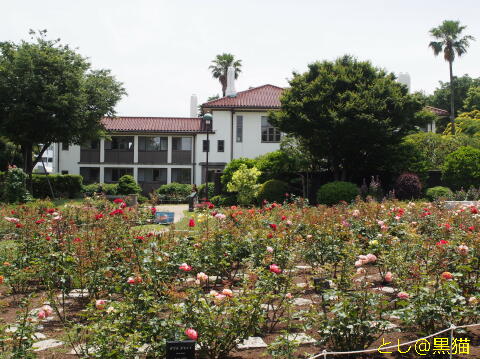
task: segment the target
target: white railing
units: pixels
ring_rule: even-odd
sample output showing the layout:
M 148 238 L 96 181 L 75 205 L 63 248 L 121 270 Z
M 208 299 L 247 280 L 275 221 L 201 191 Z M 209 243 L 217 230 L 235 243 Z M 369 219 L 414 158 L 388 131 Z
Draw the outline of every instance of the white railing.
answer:
M 411 341 L 395 345 L 388 346 L 384 347 L 384 346 L 381 347 L 382 351 L 390 349 L 399 348 L 403 346 L 410 345 L 416 343 L 420 340 L 428 339 L 437 335 L 443 333 L 450 331 L 450 343 L 453 343 L 454 330 L 457 329 L 473 327 L 480 326 L 480 322 L 476 324 L 473 324 L 458 326 L 452 324 L 450 328 L 445 329 L 430 335 Z M 378 352 L 379 348 L 371 349 L 353 351 L 339 352 L 329 352 L 325 349 L 320 353 L 308 358 L 308 359 L 327 358 L 327 356 L 343 355 L 352 354 L 361 354 L 365 353 Z M 452 358 L 452 350 L 450 350 L 450 358 Z

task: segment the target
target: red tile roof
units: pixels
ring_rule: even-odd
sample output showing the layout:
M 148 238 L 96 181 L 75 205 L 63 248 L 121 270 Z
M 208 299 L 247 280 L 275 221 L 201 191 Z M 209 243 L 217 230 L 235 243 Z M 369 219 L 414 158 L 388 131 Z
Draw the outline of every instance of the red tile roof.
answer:
M 104 118 L 102 122 L 106 130 L 114 132 L 154 132 L 177 133 L 189 133 L 202 132 L 202 122 L 200 118 L 186 118 L 164 117 L 116 117 L 114 118 Z
M 204 108 L 235 108 L 258 109 L 275 109 L 280 108 L 280 96 L 283 90 L 283 88 L 267 84 L 262 86 L 243 91 L 237 93 L 236 97 L 225 97 L 205 103 L 201 106 Z
M 449 116 L 449 112 L 445 110 L 430 106 L 425 106 L 425 109 L 429 111 L 434 113 L 435 115 L 440 116 Z

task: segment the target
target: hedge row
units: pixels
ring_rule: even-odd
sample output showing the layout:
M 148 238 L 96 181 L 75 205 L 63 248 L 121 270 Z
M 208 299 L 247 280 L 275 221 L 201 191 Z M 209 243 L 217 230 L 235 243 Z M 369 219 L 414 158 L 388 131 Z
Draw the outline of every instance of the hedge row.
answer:
M 56 174 L 44 175 L 32 174 L 33 197 L 40 198 L 52 197 L 51 191 L 47 180 L 49 180 L 54 193 L 55 197 L 63 197 L 74 198 L 79 196 L 81 192 L 83 178 L 79 175 L 64 175 Z

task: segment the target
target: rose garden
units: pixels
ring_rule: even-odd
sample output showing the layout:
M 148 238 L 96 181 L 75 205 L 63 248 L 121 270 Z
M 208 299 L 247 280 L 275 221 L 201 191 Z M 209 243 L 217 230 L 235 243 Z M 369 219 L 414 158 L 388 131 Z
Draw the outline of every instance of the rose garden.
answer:
M 478 323 L 480 319 L 480 271 L 478 230 L 480 226 L 480 216 L 475 206 L 446 209 L 442 203 L 388 201 L 381 203 L 369 201 L 333 206 L 308 206 L 301 200 L 288 197 L 283 204 L 267 203 L 255 208 L 204 206 L 175 227 L 159 232 L 149 232 L 142 225 L 153 217 L 150 207 L 129 207 L 121 199 L 114 202 L 88 198 L 80 204 L 69 204 L 59 209 L 46 201 L 2 207 L 0 229 L 4 239 L 0 254 L 1 302 L 6 320 L 2 332 L 2 352 L 16 358 L 44 357 L 61 358 L 77 355 L 102 358 L 163 358 L 167 340 L 195 340 L 199 357 L 284 358 L 307 357 L 323 351 L 347 351 L 378 347 L 383 343 L 405 342 L 451 327 Z M 470 354 L 478 355 L 479 329 L 474 327 L 455 331 L 455 337 L 466 338 L 471 345 Z M 54 344 L 48 350 L 38 351 L 35 343 L 44 340 Z M 383 356 L 378 352 L 366 357 Z

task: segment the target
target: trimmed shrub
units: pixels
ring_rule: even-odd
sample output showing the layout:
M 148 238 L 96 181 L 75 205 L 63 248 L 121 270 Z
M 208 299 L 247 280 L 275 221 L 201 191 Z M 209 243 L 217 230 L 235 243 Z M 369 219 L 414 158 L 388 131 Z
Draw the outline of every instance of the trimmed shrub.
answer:
M 468 188 L 471 186 L 478 187 L 480 184 L 480 149 L 477 149 L 470 146 L 464 146 L 466 147 L 461 147 L 447 156 L 442 171 L 442 180 L 453 189 Z
M 119 179 L 118 186 L 118 194 L 123 195 L 135 194 L 139 194 L 141 192 L 141 188 L 135 180 L 133 176 L 129 175 L 124 175 Z
M 266 200 L 270 202 L 276 202 L 281 203 L 285 200 L 285 195 L 288 191 L 289 186 L 286 182 L 279 180 L 273 179 L 267 181 L 261 185 L 259 192 L 257 198 L 258 196 L 259 201 Z
M 449 199 L 452 197 L 453 193 L 448 187 L 439 186 L 435 186 L 437 187 L 428 188 L 426 192 L 426 194 L 427 198 L 431 201 L 433 201 L 437 200 L 441 198 Z
M 247 158 L 237 158 L 239 159 L 234 159 L 228 163 L 224 170 L 223 170 L 221 178 L 221 182 L 224 188 L 225 191 L 229 182 L 230 183 L 235 172 L 240 169 L 240 168 L 244 163 L 247 167 L 248 168 L 252 168 L 256 166 L 256 160 Z
M 397 179 L 395 183 L 395 194 L 398 199 L 403 200 L 415 199 L 420 197 L 422 193 L 422 186 L 421 182 L 419 178 L 416 174 L 412 173 L 405 173 L 400 175 Z
M 82 192 L 85 196 L 89 196 L 90 197 L 96 194 L 114 195 L 118 194 L 118 184 L 112 183 L 92 183 L 94 184 L 84 185 L 82 187 Z
M 83 178 L 79 175 L 65 175 L 55 174 L 45 175 L 33 174 L 32 177 L 33 197 L 38 198 L 44 198 L 52 196 L 48 181 L 50 181 L 55 197 L 63 197 L 74 198 L 79 196 L 82 190 L 82 184 Z
M 183 184 L 172 182 L 173 183 L 163 185 L 158 188 L 156 192 L 157 192 L 159 196 L 159 200 L 174 201 L 180 201 L 184 202 L 188 196 L 192 193 L 192 185 L 188 184 Z
M 227 206 L 231 206 L 236 204 L 236 195 L 232 194 L 230 195 L 217 195 L 210 198 L 210 202 L 214 204 L 214 205 L 218 207 Z
M 317 192 L 317 201 L 319 204 L 332 205 L 339 203 L 340 201 L 344 201 L 349 203 L 353 201 L 359 194 L 359 189 L 354 183 L 341 181 L 335 181 L 322 185 Z
M 198 194 L 199 198 L 206 198 L 206 184 L 200 184 L 202 185 L 198 186 Z M 214 197 L 215 193 L 215 185 L 213 182 L 209 182 L 208 185 L 208 196 L 209 200 L 210 198 Z

